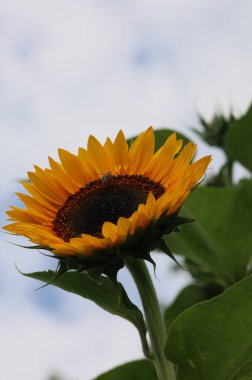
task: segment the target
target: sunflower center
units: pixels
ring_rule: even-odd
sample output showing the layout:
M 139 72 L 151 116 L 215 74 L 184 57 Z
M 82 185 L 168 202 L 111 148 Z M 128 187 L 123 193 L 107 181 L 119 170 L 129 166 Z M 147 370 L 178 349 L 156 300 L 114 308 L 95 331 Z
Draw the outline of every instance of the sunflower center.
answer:
M 60 209 L 59 209 L 53 222 L 53 231 L 66 242 L 71 238 L 79 236 L 84 233 L 101 238 L 103 237 L 102 232 L 102 226 L 105 220 L 116 224 L 119 217 L 130 217 L 138 208 L 139 204 L 145 204 L 149 193 L 152 192 L 156 200 L 166 191 L 161 184 L 141 175 L 124 175 L 114 176 L 107 173 L 102 179 L 96 180 L 89 183 L 74 194 L 70 195 Z

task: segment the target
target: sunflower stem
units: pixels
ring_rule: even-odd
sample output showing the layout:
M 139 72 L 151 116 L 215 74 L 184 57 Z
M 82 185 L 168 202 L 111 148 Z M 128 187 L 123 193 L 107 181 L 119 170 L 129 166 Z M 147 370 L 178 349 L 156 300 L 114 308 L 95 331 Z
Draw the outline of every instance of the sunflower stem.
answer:
M 166 359 L 164 351 L 166 340 L 166 331 L 155 289 L 147 267 L 143 260 L 136 259 L 132 260 L 129 257 L 126 261 L 126 265 L 134 280 L 138 290 L 142 303 L 145 315 L 146 323 L 150 338 L 152 348 L 153 358 L 159 380 L 176 380 L 174 369 L 172 364 Z

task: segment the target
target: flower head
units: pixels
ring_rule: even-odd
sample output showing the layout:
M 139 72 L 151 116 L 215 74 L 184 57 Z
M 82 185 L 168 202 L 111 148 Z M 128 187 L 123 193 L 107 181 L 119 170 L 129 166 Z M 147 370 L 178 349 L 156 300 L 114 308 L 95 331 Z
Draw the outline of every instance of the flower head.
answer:
M 109 137 L 103 146 L 93 136 L 89 137 L 87 149 L 79 148 L 78 156 L 59 148 L 60 163 L 49 158 L 50 169 L 41 169 L 35 165 L 35 171 L 28 173 L 29 183 L 23 181 L 23 185 L 29 194 L 17 193 L 26 208 L 12 207 L 7 213 L 12 223 L 4 227 L 9 232 L 25 236 L 38 246 L 51 252 L 60 259 L 65 260 L 70 268 L 82 267 L 107 266 L 119 259 L 121 266 L 124 256 L 144 257 L 153 249 L 159 247 L 163 235 L 169 233 L 186 220 L 178 216 L 178 211 L 186 198 L 204 174 L 211 159 L 209 155 L 193 163 L 192 162 L 197 146 L 189 142 L 182 150 L 182 140 L 176 140 L 176 133 L 172 134 L 158 151 L 154 152 L 155 141 L 154 130 L 150 127 L 129 145 L 121 130 L 113 143 Z

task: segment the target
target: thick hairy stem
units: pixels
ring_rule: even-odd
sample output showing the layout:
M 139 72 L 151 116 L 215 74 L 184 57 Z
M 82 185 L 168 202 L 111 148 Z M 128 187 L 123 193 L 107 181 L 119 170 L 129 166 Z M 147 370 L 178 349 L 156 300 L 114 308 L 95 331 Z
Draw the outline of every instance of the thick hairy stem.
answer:
M 173 366 L 166 358 L 164 352 L 164 348 L 166 340 L 166 331 L 158 300 L 156 294 L 154 286 L 147 267 L 144 260 L 136 259 L 135 260 L 127 259 L 126 265 L 134 280 L 141 298 L 145 316 L 146 323 L 150 338 L 153 357 L 153 360 L 155 364 L 159 380 L 174 380 L 176 379 Z

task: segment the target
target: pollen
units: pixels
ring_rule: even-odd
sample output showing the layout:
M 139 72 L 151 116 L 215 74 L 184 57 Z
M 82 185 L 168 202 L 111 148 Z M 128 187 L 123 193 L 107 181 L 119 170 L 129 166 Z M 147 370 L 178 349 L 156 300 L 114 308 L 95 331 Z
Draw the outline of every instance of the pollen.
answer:
M 166 191 L 161 184 L 141 175 L 122 175 L 114 176 L 110 174 L 106 180 L 98 179 L 89 183 L 77 192 L 69 196 L 57 213 L 53 223 L 53 231 L 67 243 L 71 238 L 80 236 L 83 234 L 91 235 L 99 238 L 103 238 L 102 231 L 102 224 L 106 221 L 116 224 L 120 217 L 129 218 L 138 208 L 139 204 L 145 204 L 149 193 L 152 192 L 156 200 Z

